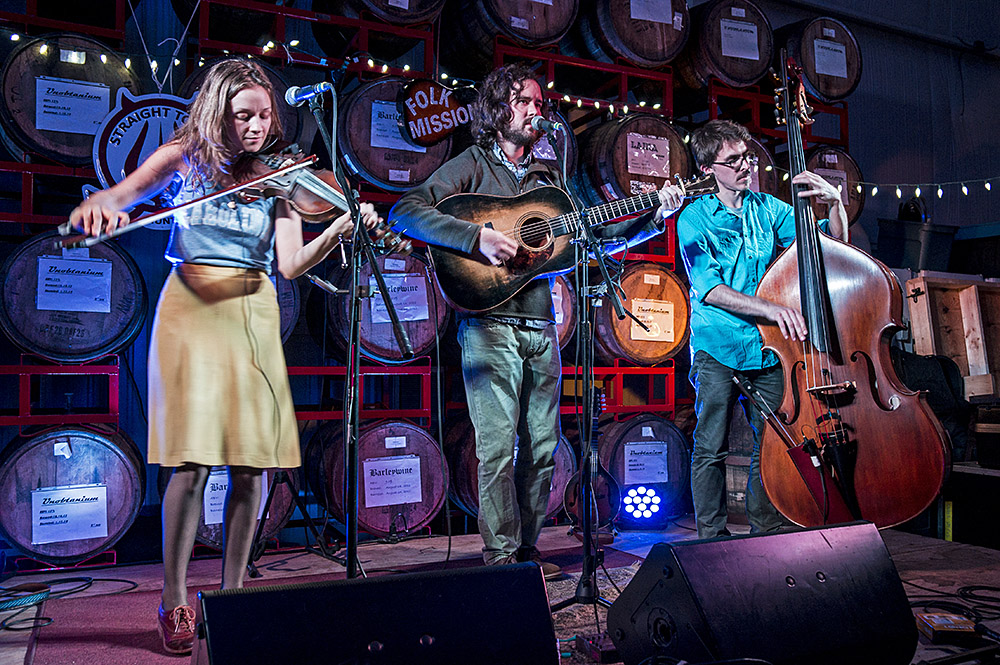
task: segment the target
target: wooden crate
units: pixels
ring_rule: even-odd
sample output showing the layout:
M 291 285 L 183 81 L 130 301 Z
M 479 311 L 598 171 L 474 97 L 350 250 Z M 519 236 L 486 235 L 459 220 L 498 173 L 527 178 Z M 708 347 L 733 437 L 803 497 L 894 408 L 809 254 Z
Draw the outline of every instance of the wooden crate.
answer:
M 961 370 L 965 383 L 966 398 L 1000 396 L 1000 283 L 985 280 L 979 276 L 923 271 L 906 282 L 906 295 L 909 300 L 910 319 L 915 352 L 922 355 L 944 355 L 954 360 Z

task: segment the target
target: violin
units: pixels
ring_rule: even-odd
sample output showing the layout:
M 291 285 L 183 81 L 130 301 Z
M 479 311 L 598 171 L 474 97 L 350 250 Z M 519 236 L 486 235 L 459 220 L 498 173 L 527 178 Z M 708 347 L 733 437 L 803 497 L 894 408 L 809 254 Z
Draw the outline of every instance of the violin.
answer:
M 306 223 L 324 222 L 349 209 L 347 201 L 333 171 L 315 167 L 314 161 L 309 167 L 266 180 L 262 184 L 241 188 L 236 194 L 240 202 L 247 203 L 276 196 L 284 198 Z M 304 155 L 295 144 L 278 144 L 280 149 L 275 152 L 248 156 L 254 163 L 249 166 L 238 164 L 233 168 L 236 173 L 248 170 L 254 175 L 262 175 L 268 172 L 276 172 L 303 159 Z M 384 254 L 394 253 L 408 255 L 412 250 L 412 244 L 392 231 L 384 221 L 380 221 L 370 232 L 375 237 L 377 253 Z
M 174 207 L 165 209 L 132 222 L 111 232 L 66 242 L 61 239 L 54 243 L 56 249 L 90 247 L 171 216 L 183 209 L 232 195 L 240 203 L 248 203 L 264 198 L 279 196 L 287 200 L 306 222 L 325 221 L 348 209 L 347 201 L 332 171 L 312 168 L 318 159 L 314 156 L 305 156 L 296 150 L 266 154 L 243 155 L 234 165 L 234 172 L 245 174 L 246 180 Z M 412 251 L 411 243 L 392 231 L 384 221 L 369 232 L 374 234 L 375 248 L 379 254 L 397 253 L 406 255 Z M 58 227 L 60 236 L 69 236 L 78 231 L 67 221 Z

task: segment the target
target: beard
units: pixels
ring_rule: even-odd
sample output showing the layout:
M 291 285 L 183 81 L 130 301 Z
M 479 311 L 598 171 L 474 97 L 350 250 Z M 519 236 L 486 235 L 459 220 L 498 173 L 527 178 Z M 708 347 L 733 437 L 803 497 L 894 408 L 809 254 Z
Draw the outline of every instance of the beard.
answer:
M 500 130 L 500 134 L 503 139 L 517 146 L 528 148 L 532 147 L 539 137 L 533 129 L 524 126 L 516 127 L 509 123 Z

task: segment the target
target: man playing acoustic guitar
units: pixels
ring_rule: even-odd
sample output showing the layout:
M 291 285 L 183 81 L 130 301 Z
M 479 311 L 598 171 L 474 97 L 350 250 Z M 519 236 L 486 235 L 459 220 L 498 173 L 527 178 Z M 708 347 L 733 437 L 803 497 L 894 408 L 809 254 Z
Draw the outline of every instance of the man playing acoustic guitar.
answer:
M 545 519 L 556 449 L 560 436 L 558 404 L 561 373 L 561 362 L 549 278 L 530 281 L 511 298 L 486 311 L 458 313 L 463 373 L 469 413 L 476 432 L 479 487 L 479 529 L 484 541 L 484 560 L 489 566 L 529 560 L 539 563 L 547 580 L 562 574 L 557 565 L 541 561 L 536 542 Z M 505 233 L 439 211 L 436 206 L 447 197 L 461 193 L 514 196 L 541 186 L 566 187 L 557 171 L 532 159 L 531 148 L 542 135 L 531 126 L 531 118 L 544 114 L 545 102 L 532 70 L 522 65 L 511 65 L 493 71 L 481 84 L 480 95 L 472 109 L 472 130 L 477 143 L 441 167 L 422 184 L 401 197 L 390 213 L 390 223 L 398 230 L 427 243 L 449 248 L 497 267 L 514 258 L 522 247 Z M 663 219 L 681 206 L 683 194 L 679 186 L 667 185 L 658 192 L 659 209 L 633 220 L 594 229 L 602 237 L 626 237 L 632 245 L 663 231 Z

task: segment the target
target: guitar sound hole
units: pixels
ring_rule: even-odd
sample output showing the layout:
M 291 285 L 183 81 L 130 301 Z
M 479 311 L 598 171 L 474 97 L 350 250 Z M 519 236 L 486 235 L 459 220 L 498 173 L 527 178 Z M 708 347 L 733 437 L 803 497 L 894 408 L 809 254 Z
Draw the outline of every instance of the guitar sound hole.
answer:
M 551 244 L 553 240 L 553 236 L 549 227 L 544 218 L 533 217 L 520 220 L 517 228 L 519 244 L 530 250 L 540 250 L 545 248 Z

